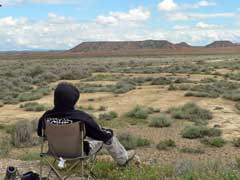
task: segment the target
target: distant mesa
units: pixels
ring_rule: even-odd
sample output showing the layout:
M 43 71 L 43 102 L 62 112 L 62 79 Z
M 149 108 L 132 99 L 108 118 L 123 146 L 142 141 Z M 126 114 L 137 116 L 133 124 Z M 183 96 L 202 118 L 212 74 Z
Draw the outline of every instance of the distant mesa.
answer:
M 131 50 L 147 50 L 166 49 L 170 49 L 187 48 L 191 47 L 191 46 L 184 42 L 178 43 L 179 44 L 174 44 L 168 41 L 164 40 L 146 40 L 144 41 L 112 41 L 92 42 L 84 42 L 78 45 L 70 50 L 72 52 L 79 52 L 108 51 L 112 51 Z
M 220 48 L 227 47 L 231 47 L 240 46 L 237 44 L 233 43 L 230 41 L 216 41 L 206 46 L 208 48 Z
M 170 42 L 166 40 L 147 40 L 143 41 L 110 41 L 88 42 L 83 42 L 75 47 L 65 52 L 72 54 L 78 54 L 84 56 L 118 56 L 141 55 L 149 55 L 172 54 L 209 54 L 214 53 L 212 54 L 225 53 L 240 53 L 240 45 L 232 42 L 223 40 L 221 41 L 216 41 L 212 43 L 205 46 L 192 46 L 185 42 L 175 43 Z
M 189 48 L 193 47 L 185 42 L 180 42 L 182 43 L 178 43 L 174 45 L 178 48 Z

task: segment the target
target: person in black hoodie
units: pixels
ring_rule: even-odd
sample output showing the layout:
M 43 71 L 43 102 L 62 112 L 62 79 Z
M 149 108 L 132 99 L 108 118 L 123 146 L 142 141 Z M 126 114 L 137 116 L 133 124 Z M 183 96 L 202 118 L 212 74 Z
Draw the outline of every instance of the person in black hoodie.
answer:
M 93 118 L 88 114 L 84 112 L 75 109 L 75 105 L 80 97 L 80 93 L 77 88 L 73 85 L 67 82 L 58 84 L 54 92 L 54 107 L 52 110 L 46 111 L 43 115 L 39 120 L 37 132 L 38 136 L 43 136 L 42 129 L 45 129 L 44 120 L 53 124 L 57 124 L 59 125 L 72 123 L 80 121 L 84 122 L 86 131 L 86 136 L 92 140 L 84 142 L 84 149 L 87 154 L 93 153 L 99 150 L 102 145 L 107 149 L 109 153 L 116 161 L 120 165 L 124 165 L 134 158 L 135 154 L 135 151 L 126 151 L 124 147 L 123 147 L 115 136 L 112 130 L 103 128 L 95 122 Z

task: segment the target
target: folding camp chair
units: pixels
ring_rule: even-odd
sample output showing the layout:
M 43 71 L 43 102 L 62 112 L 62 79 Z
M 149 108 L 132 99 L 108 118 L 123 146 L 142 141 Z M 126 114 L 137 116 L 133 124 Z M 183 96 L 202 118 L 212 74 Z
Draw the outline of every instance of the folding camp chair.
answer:
M 42 131 L 45 137 L 41 138 L 41 151 L 40 176 L 42 180 L 42 171 L 43 163 L 47 163 L 48 166 L 50 166 L 50 170 L 47 176 L 48 180 L 52 172 L 59 178 L 57 179 L 63 180 L 67 179 L 74 174 L 73 170 L 80 166 L 80 173 L 82 179 L 94 179 L 92 171 L 95 159 L 96 159 L 96 154 L 92 154 L 89 156 L 84 153 L 84 146 L 85 128 L 84 123 L 78 122 L 70 124 L 59 125 L 48 123 L 50 122 L 45 122 L 45 130 Z M 56 163 L 61 158 L 72 164 L 66 169 L 64 174 L 56 165 Z M 43 151 L 44 139 L 48 140 L 48 150 L 45 154 Z M 53 157 L 53 162 L 51 162 L 49 157 Z M 85 171 L 84 165 L 88 166 Z

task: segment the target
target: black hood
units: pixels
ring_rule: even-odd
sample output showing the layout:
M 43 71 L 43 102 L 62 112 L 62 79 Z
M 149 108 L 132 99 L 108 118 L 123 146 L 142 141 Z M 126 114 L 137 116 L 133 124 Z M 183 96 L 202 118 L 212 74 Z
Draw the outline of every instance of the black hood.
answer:
M 59 83 L 54 92 L 54 101 L 55 109 L 63 110 L 74 109 L 74 107 L 80 96 L 80 94 L 77 88 L 71 84 L 69 83 Z

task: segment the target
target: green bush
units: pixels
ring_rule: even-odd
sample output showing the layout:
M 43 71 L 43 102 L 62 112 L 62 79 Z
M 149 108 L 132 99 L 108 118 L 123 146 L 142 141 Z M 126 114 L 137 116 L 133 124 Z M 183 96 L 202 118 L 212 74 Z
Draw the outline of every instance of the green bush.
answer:
M 128 150 L 132 149 L 136 149 L 137 147 L 148 146 L 151 144 L 149 140 L 144 138 L 140 138 L 132 135 L 132 134 L 127 133 L 123 133 L 118 136 L 118 138 L 122 145 Z
M 112 111 L 105 113 L 99 115 L 99 120 L 108 120 L 109 121 L 114 119 L 118 117 L 118 114 L 116 112 Z
M 197 138 L 201 138 L 205 136 L 212 137 L 220 136 L 222 132 L 221 131 L 220 129 L 214 128 L 209 128 L 202 126 L 189 126 L 185 128 L 184 128 L 182 132 L 182 136 L 185 138 L 193 139 Z
M 233 145 L 236 147 L 240 147 L 240 138 L 234 138 L 233 141 Z
M 219 97 L 219 96 L 213 93 L 205 92 L 194 91 L 190 91 L 184 94 L 186 95 L 183 96 L 189 97 L 193 96 L 194 97 L 204 97 L 215 98 Z
M 240 81 L 240 73 L 229 73 L 224 76 L 227 78 L 229 78 L 233 80 Z
M 219 137 L 212 137 L 208 138 L 210 137 L 206 137 L 202 139 L 201 142 L 206 145 L 208 145 L 214 147 L 223 147 L 226 143 L 226 142 L 223 138 Z
M 111 75 L 105 74 L 96 74 L 98 75 L 94 75 L 83 80 L 86 81 L 117 81 L 123 77 L 125 75 L 123 74 L 119 75 L 109 74 Z
M 158 113 L 160 112 L 160 109 L 158 108 L 148 107 L 147 110 L 149 114 Z
M 223 95 L 225 98 L 230 99 L 237 99 L 239 98 L 238 94 L 240 94 L 237 92 L 240 87 L 240 84 L 238 83 L 228 81 L 224 80 L 226 81 L 221 80 L 223 81 L 217 81 L 212 83 L 200 84 L 194 86 L 189 90 L 196 92 L 188 95 L 203 95 L 207 97 L 215 98 L 219 97 Z
M 150 146 L 151 145 L 151 141 L 147 139 L 143 138 L 137 138 L 137 147 L 141 147 Z
M 84 83 L 80 83 L 75 85 L 79 90 L 82 93 L 88 93 L 103 92 L 111 92 L 113 87 L 115 86 L 111 85 L 107 85 L 105 86 L 101 84 L 94 84 Z
M 12 127 L 9 131 L 9 132 L 11 135 L 11 141 L 14 147 L 23 147 L 30 146 L 38 144 L 38 143 L 34 137 L 33 139 L 33 133 L 35 133 L 35 130 L 32 123 L 30 121 L 26 120 L 20 120 L 13 126 Z
M 145 165 L 145 164 L 141 165 L 141 169 L 137 166 L 133 165 L 127 166 L 123 168 L 119 168 L 119 167 L 116 163 L 107 161 L 97 161 L 93 168 L 94 175 L 96 175 L 96 179 L 100 179 L 119 180 L 154 180 L 173 179 L 177 179 L 174 177 L 174 169 L 172 166 L 166 165 L 162 165 L 160 166 L 159 164 L 153 165 L 154 164 L 149 165 Z
M 222 132 L 220 129 L 216 128 L 204 128 L 203 131 L 204 136 L 213 137 L 221 136 Z
M 168 87 L 168 88 L 169 91 L 173 91 L 178 90 L 177 86 L 173 85 L 175 84 L 170 84 Z
M 5 137 L 1 139 L 0 142 L 0 157 L 4 157 L 8 154 L 11 149 L 11 140 L 7 137 Z
M 184 128 L 182 132 L 182 136 L 185 138 L 193 139 L 198 138 L 202 138 L 204 135 L 202 129 L 202 127 L 194 126 L 191 126 Z
M 134 109 L 126 114 L 127 116 L 127 117 L 139 119 L 147 119 L 149 114 L 148 110 L 147 109 L 140 106 L 136 106 Z
M 134 83 L 128 80 L 122 80 L 118 82 L 117 83 L 114 87 L 113 85 L 112 92 L 118 94 L 125 93 L 129 91 L 134 90 L 136 88 Z
M 188 147 L 184 147 L 180 149 L 180 152 L 184 153 L 193 154 L 201 154 L 205 153 L 204 149 L 200 148 L 202 147 L 194 148 Z
M 240 109 L 240 103 L 238 102 L 235 106 L 239 111 Z
M 1 100 L 0 102 L 0 107 L 3 107 L 4 105 L 4 104 Z
M 24 153 L 20 158 L 20 160 L 25 161 L 35 161 L 40 160 L 40 156 L 39 152 L 26 152 L 28 153 Z
M 98 109 L 98 111 L 104 111 L 108 108 L 105 106 L 100 106 Z
M 181 83 L 191 83 L 192 81 L 186 78 L 178 78 L 173 82 L 178 84 Z
M 210 83 L 217 82 L 217 79 L 213 78 L 205 78 L 201 80 L 200 79 L 200 83 Z
M 190 90 L 192 86 L 188 84 L 184 84 L 176 85 L 171 84 L 168 88 L 168 90 L 171 90 L 169 91 L 174 90 L 180 90 L 185 91 Z
M 158 150 L 169 150 L 175 147 L 176 147 L 176 145 L 175 141 L 171 139 L 166 139 L 168 140 L 163 140 L 158 143 L 156 147 Z
M 90 104 L 87 108 L 87 110 L 92 111 L 94 110 L 94 107 L 91 105 Z
M 159 128 L 168 127 L 171 125 L 172 121 L 166 114 L 160 114 L 159 116 L 151 118 L 151 121 L 149 125 L 151 127 L 155 127 Z
M 82 69 L 78 69 L 78 67 L 76 66 L 74 67 L 72 67 L 68 69 L 64 69 L 66 70 L 61 72 L 63 73 L 60 74 L 60 79 L 65 80 L 77 80 L 85 78 L 90 76 L 90 73 L 86 70 Z
M 46 95 L 49 95 L 51 91 L 52 90 L 48 87 L 43 87 L 39 88 L 35 90 L 30 91 L 30 92 L 21 93 L 17 98 L 20 102 L 29 101 L 31 101 L 39 99 Z
M 44 111 L 48 109 L 48 107 L 42 104 L 40 104 L 36 102 L 28 102 L 30 103 L 21 104 L 20 107 L 21 108 L 25 110 L 26 111 L 33 111 L 37 112 Z
M 178 119 L 183 119 L 190 120 L 190 121 L 198 123 L 200 121 L 204 121 L 212 119 L 212 117 L 213 117 L 211 112 L 205 109 L 203 109 L 194 103 L 191 102 L 186 104 L 181 107 L 175 108 L 171 108 L 167 111 L 170 113 L 171 113 L 172 117 Z
M 171 84 L 172 83 L 171 80 L 170 80 L 165 77 L 161 77 L 154 79 L 151 84 L 152 85 L 162 85 Z
M 234 90 L 226 92 L 223 96 L 226 100 L 227 99 L 234 101 L 240 101 L 240 90 L 238 89 L 239 90 Z

